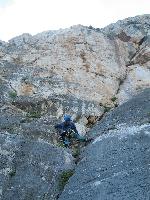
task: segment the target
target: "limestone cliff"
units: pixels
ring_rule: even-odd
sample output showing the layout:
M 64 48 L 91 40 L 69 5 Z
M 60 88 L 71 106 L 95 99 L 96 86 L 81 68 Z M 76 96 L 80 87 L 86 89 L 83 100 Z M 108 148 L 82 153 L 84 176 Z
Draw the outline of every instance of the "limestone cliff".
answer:
M 148 113 L 149 101 L 149 90 L 145 90 L 146 92 L 140 97 L 144 100 L 134 107 L 132 103 L 123 104 L 134 95 L 141 92 L 146 88 L 150 88 L 150 15 L 145 15 L 125 19 L 102 29 L 78 25 L 56 31 L 47 31 L 33 36 L 29 34 L 24 34 L 11 39 L 9 42 L 0 41 L 0 142 L 1 145 L 0 150 L 1 161 L 0 168 L 0 198 L 7 200 L 9 199 L 14 200 L 29 200 L 46 199 L 55 200 L 61 192 L 58 188 L 59 177 L 65 169 L 72 171 L 75 166 L 74 159 L 70 150 L 60 148 L 56 133 L 54 129 L 54 124 L 61 120 L 64 113 L 70 113 L 80 133 L 96 137 L 104 133 L 109 133 L 114 129 L 113 135 L 118 134 L 113 139 L 111 149 L 114 153 L 117 151 L 115 144 L 122 145 L 122 141 L 118 142 L 119 134 L 124 134 L 125 130 L 134 129 L 134 127 L 127 127 L 135 124 L 135 129 L 140 131 L 139 136 L 129 136 L 129 140 L 137 140 L 141 137 L 145 138 L 148 137 L 149 127 Z M 104 168 L 104 182 L 102 177 L 94 182 L 90 181 L 88 187 L 92 190 L 92 184 L 103 192 L 102 199 L 105 199 L 112 190 L 101 190 L 105 185 L 109 185 L 108 184 Z M 97 157 L 91 157 L 93 150 L 103 152 L 98 149 L 97 144 L 100 148 L 112 142 L 109 135 L 107 141 L 103 140 L 105 144 L 101 144 L 101 138 L 97 139 L 86 152 L 93 163 L 97 162 Z M 72 190 L 72 181 L 71 185 L 66 188 L 60 199 L 78 199 L 78 186 L 75 186 L 75 191 Z M 90 166 L 89 161 L 84 164 L 89 166 L 89 174 L 95 170 L 94 166 Z M 118 171 L 114 168 L 114 172 L 111 176 L 112 178 L 122 171 L 120 167 Z M 112 115 L 106 115 L 109 110 L 118 106 L 116 112 L 111 111 Z M 108 155 L 103 154 L 98 163 L 102 161 L 103 165 L 108 165 L 102 158 Z M 121 129 L 120 121 L 128 124 Z M 79 174 L 75 175 L 75 182 L 81 174 L 79 169 Z M 123 169 L 123 174 L 129 173 L 127 169 Z M 70 190 L 75 196 L 73 197 L 69 194 Z M 82 171 L 82 161 L 77 170 L 81 167 Z M 134 168 L 138 174 L 144 171 L 138 171 Z M 89 129 L 96 123 L 92 130 Z M 121 108 L 121 114 L 117 111 Z M 129 146 L 127 141 L 125 148 Z M 81 191 L 81 197 L 85 197 Z M 133 156 L 137 153 L 134 150 Z M 127 151 L 127 156 L 131 153 Z M 99 153 L 94 155 L 99 157 Z M 112 195 L 108 196 L 112 200 Z M 144 130 L 144 136 L 141 135 Z M 132 99 L 136 102 L 136 98 Z M 136 109 L 140 106 L 140 110 Z M 129 108 L 129 112 L 125 111 Z M 131 149 L 132 143 L 129 145 Z M 93 198 L 89 196 L 88 199 Z

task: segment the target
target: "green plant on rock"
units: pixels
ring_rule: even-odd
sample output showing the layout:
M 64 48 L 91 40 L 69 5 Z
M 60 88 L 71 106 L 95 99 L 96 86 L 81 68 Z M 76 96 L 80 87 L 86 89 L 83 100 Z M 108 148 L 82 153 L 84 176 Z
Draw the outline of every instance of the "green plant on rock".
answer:
M 62 191 L 67 183 L 68 183 L 69 178 L 74 174 L 74 170 L 68 170 L 61 173 L 63 174 L 60 174 L 59 179 L 59 189 Z
M 59 147 L 65 148 L 64 144 L 61 142 L 59 142 L 55 145 Z
M 78 158 L 80 154 L 80 149 L 79 148 L 75 148 L 74 147 L 73 152 L 72 154 L 74 158 Z
M 16 170 L 14 169 L 9 172 L 9 176 L 12 177 L 16 175 Z
M 15 91 L 11 91 L 10 90 L 9 95 L 11 98 L 16 98 L 17 96 L 17 92 Z
M 40 118 L 41 117 L 41 113 L 38 111 L 32 111 L 28 112 L 26 116 L 29 118 Z
M 115 102 L 117 99 L 117 97 L 113 96 L 111 99 L 111 101 Z
M 104 109 L 104 113 L 109 112 L 111 109 L 111 107 L 105 106 Z

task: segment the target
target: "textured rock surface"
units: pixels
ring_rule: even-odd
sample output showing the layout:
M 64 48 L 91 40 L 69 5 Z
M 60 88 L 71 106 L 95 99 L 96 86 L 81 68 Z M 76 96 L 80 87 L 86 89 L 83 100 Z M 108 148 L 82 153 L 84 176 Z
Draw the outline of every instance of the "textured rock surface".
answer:
M 138 95 L 134 97 L 130 100 L 117 108 L 113 111 L 109 112 L 106 116 L 91 129 L 90 134 L 98 136 L 97 135 L 105 134 L 110 130 L 116 129 L 116 127 L 120 124 L 126 124 L 130 126 L 133 125 L 140 125 L 148 123 L 150 123 L 150 109 L 149 111 L 150 103 L 150 89 L 146 89 L 139 95 Z
M 48 73 L 44 78 L 39 75 L 35 78 L 31 73 L 39 72 L 36 67 L 25 67 L 18 65 L 5 61 L 1 61 L 0 65 L 1 75 L 1 83 L 0 87 L 1 95 L 1 105 L 0 109 L 1 115 L 0 126 L 3 130 L 12 129 L 17 133 L 19 128 L 19 132 L 25 134 L 29 133 L 28 136 L 39 137 L 53 141 L 54 139 L 53 135 L 54 131 L 53 124 L 58 122 L 58 118 L 60 121 L 64 113 L 70 113 L 76 121 L 79 128 L 84 134 L 86 130 L 85 127 L 88 122 L 88 118 L 91 116 L 99 117 L 104 113 L 104 108 L 96 102 L 90 100 L 88 101 L 77 98 L 71 94 L 63 94 L 64 90 L 68 83 L 60 80 L 55 75 L 49 77 Z M 45 69 L 40 69 L 41 73 L 45 73 L 48 71 Z
M 2 42 L 0 45 L 1 56 L 1 60 L 6 60 L 13 63 L 22 65 L 16 77 L 10 81 L 12 85 L 19 95 L 41 95 L 45 98 L 55 94 L 73 95 L 74 97 L 89 101 L 95 101 L 104 105 L 108 104 L 113 106 L 112 97 L 116 95 L 120 104 L 139 91 L 139 81 L 142 89 L 150 86 L 150 81 L 145 82 L 145 77 L 149 76 L 149 68 L 150 52 L 149 48 L 150 42 L 149 37 L 150 19 L 150 15 L 145 15 L 132 18 L 128 18 L 111 25 L 103 29 L 95 29 L 91 27 L 86 27 L 79 25 L 67 29 L 55 31 L 48 31 L 32 36 L 29 34 L 24 34 L 12 39 L 7 43 Z M 136 71 L 137 67 L 144 71 L 139 78 L 138 74 L 132 75 L 131 70 Z M 50 82 L 55 82 L 55 84 L 51 84 Z M 129 88 L 129 82 L 131 83 Z
M 112 24 L 108 26 L 102 30 L 109 38 L 115 39 L 123 41 L 124 44 L 123 44 L 126 50 L 126 54 L 124 54 L 125 58 L 126 66 L 126 76 L 124 80 L 122 81 L 117 95 L 120 104 L 133 96 L 133 94 L 137 94 L 142 88 L 146 88 L 150 87 L 150 70 L 149 72 L 150 66 L 150 30 L 149 15 L 144 15 L 142 16 L 138 16 L 134 18 L 126 18 L 128 19 L 118 21 L 116 24 Z
M 3 42 L 0 43 L 0 80 L 1 102 L 6 102 L 0 107 L 4 108 L 13 105 L 13 109 L 17 108 L 22 116 L 20 119 L 21 123 L 29 121 L 25 116 L 35 116 L 41 118 L 42 122 L 47 124 L 41 133 L 42 138 L 53 133 L 52 127 L 48 129 L 48 121 L 53 122 L 62 119 L 63 114 L 68 112 L 72 115 L 80 130 L 84 134 L 88 131 L 87 124 L 91 124 L 91 118 L 93 123 L 102 117 L 107 107 L 113 107 L 124 102 L 143 89 L 150 87 L 150 57 L 149 48 L 150 42 L 149 29 L 150 15 L 145 15 L 123 20 L 102 29 L 95 29 L 91 27 L 85 27 L 80 25 L 74 26 L 69 29 L 54 31 L 47 31 L 33 36 L 26 34 L 14 38 L 7 43 Z M 19 124 L 20 128 L 20 132 L 24 132 L 24 128 Z M 48 138 L 53 142 L 53 136 Z M 8 105 L 3 106 L 7 101 Z
M 106 37 L 100 32 L 81 26 L 76 26 L 69 29 L 59 31 L 54 34 L 50 34 L 49 32 L 37 35 L 33 37 L 29 36 L 28 41 L 25 35 L 12 39 L 9 44 L 11 50 L 9 50 L 7 55 L 3 57 L 4 60 L 8 60 L 26 66 L 35 66 L 34 71 L 29 67 L 28 70 L 28 85 L 26 85 L 30 91 L 28 94 L 39 93 L 44 89 L 42 93 L 45 98 L 53 93 L 60 94 L 63 90 L 63 94 L 72 94 L 78 98 L 89 100 L 89 94 L 91 94 L 90 99 L 99 102 L 108 101 L 114 95 L 118 88 L 118 83 L 117 79 L 123 79 L 125 72 L 125 68 L 124 61 L 121 56 L 118 55 L 117 48 L 118 50 L 120 45 Z M 12 84 L 18 92 L 18 95 L 27 94 L 25 91 L 24 84 L 20 89 L 21 81 L 20 75 L 14 82 L 12 79 Z M 41 77 L 45 78 L 45 83 L 43 86 L 36 82 L 36 88 L 33 87 L 37 77 Z M 49 82 L 55 74 L 55 76 L 57 87 L 50 87 Z M 31 49 L 31 44 L 34 40 L 34 43 Z M 34 81 L 30 78 L 34 76 Z
M 0 169 L 0 197 L 4 200 L 24 200 L 45 199 L 55 200 L 60 191 L 58 188 L 58 177 L 65 169 L 73 169 L 74 163 L 71 153 L 51 144 L 59 145 L 53 125 L 60 121 L 65 113 L 71 114 L 76 123 L 78 129 L 81 134 L 85 134 L 94 123 L 102 118 L 109 109 L 123 103 L 129 99 L 135 94 L 140 92 L 145 88 L 150 87 L 150 15 L 145 15 L 127 19 L 118 22 L 103 29 L 96 29 L 92 27 L 85 27 L 80 25 L 74 26 L 68 29 L 44 32 L 33 36 L 29 34 L 24 34 L 14 38 L 7 43 L 0 40 L 0 146 L 0 154 L 1 158 Z M 125 199 L 124 194 L 128 194 L 128 199 L 150 199 L 146 188 L 150 189 L 148 179 L 149 174 L 147 162 L 148 157 L 149 125 L 143 125 L 149 122 L 150 93 L 148 88 L 144 93 L 130 101 L 122 105 L 109 114 L 88 133 L 96 137 L 104 133 L 108 133 L 108 137 L 103 136 L 99 138 L 88 148 L 84 154 L 84 158 L 77 168 L 75 176 L 70 179 L 70 183 L 60 198 L 73 199 L 121 199 Z M 127 157 L 131 158 L 131 167 L 128 167 L 129 162 Z M 129 181 L 131 179 L 130 186 L 125 186 Z M 130 192 L 133 187 L 133 197 Z M 141 198 L 142 192 L 145 196 Z M 103 165 L 101 170 L 99 165 Z M 135 185 L 137 181 L 140 185 Z M 101 190 L 101 196 L 98 195 Z M 133 157 L 136 158 L 134 163 Z M 83 180 L 80 179 L 82 174 Z M 122 167 L 121 160 L 124 166 Z M 145 183 L 143 180 L 145 176 Z M 122 126 L 123 123 L 127 124 Z M 145 162 L 144 166 L 141 165 Z
M 66 186 L 64 191 L 59 199 L 62 200 L 66 199 L 71 200 L 81 199 L 94 200 L 123 200 L 128 199 L 132 200 L 136 199 L 138 200 L 142 199 L 146 200 L 150 198 L 150 170 L 149 166 L 150 162 L 150 157 L 149 153 L 150 149 L 149 142 L 150 144 L 150 124 L 142 120 L 146 118 L 150 120 L 149 112 L 150 100 L 150 90 L 146 90 L 145 92 L 121 106 L 108 117 L 104 118 L 104 124 L 97 126 L 97 133 L 101 134 L 105 125 L 107 125 L 105 132 L 108 134 L 97 137 L 93 143 L 88 147 L 84 153 L 81 161 L 76 168 L 75 174 L 71 177 L 68 185 Z M 112 128 L 112 124 L 117 126 Z
M 0 190 L 0 199 L 7 200 L 24 200 L 51 199 L 55 199 L 59 193 L 59 176 L 63 171 L 70 170 L 74 168 L 73 159 L 72 155 L 68 152 L 62 148 L 58 148 L 51 145 L 42 141 L 29 141 L 15 134 L 10 134 L 7 132 L 1 132 L 0 137 Z

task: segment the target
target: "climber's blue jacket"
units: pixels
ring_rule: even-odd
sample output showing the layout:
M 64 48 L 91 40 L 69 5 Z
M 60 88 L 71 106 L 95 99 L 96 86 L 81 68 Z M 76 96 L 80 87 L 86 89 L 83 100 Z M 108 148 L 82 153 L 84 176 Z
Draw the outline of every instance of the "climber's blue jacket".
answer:
M 75 125 L 72 121 L 65 121 L 59 124 L 55 125 L 56 126 L 54 127 L 62 132 L 67 131 L 71 129 L 71 130 L 75 130 L 73 131 L 78 134 L 78 132 Z
M 74 137 L 82 141 L 85 141 L 85 137 L 80 135 L 77 130 L 75 124 L 72 122 L 71 117 L 70 115 L 64 115 L 64 122 L 63 122 L 59 124 L 55 125 L 55 128 L 59 130 L 60 132 L 60 134 L 62 138 L 64 141 L 64 143 L 66 139 L 64 138 L 65 136 L 65 132 L 70 131 L 68 130 L 73 130 L 74 132 Z

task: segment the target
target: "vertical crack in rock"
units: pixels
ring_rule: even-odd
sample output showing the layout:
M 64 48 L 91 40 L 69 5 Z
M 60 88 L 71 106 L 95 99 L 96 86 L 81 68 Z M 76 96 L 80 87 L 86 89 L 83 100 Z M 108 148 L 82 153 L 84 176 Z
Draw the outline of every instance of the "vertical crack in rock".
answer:
M 131 58 L 128 65 L 127 66 L 127 67 L 132 65 L 137 64 L 134 62 L 134 58 L 146 47 L 146 43 L 145 45 L 141 45 L 146 41 L 146 39 L 149 37 L 145 36 L 139 41 L 138 46 L 138 48 L 135 53 Z

